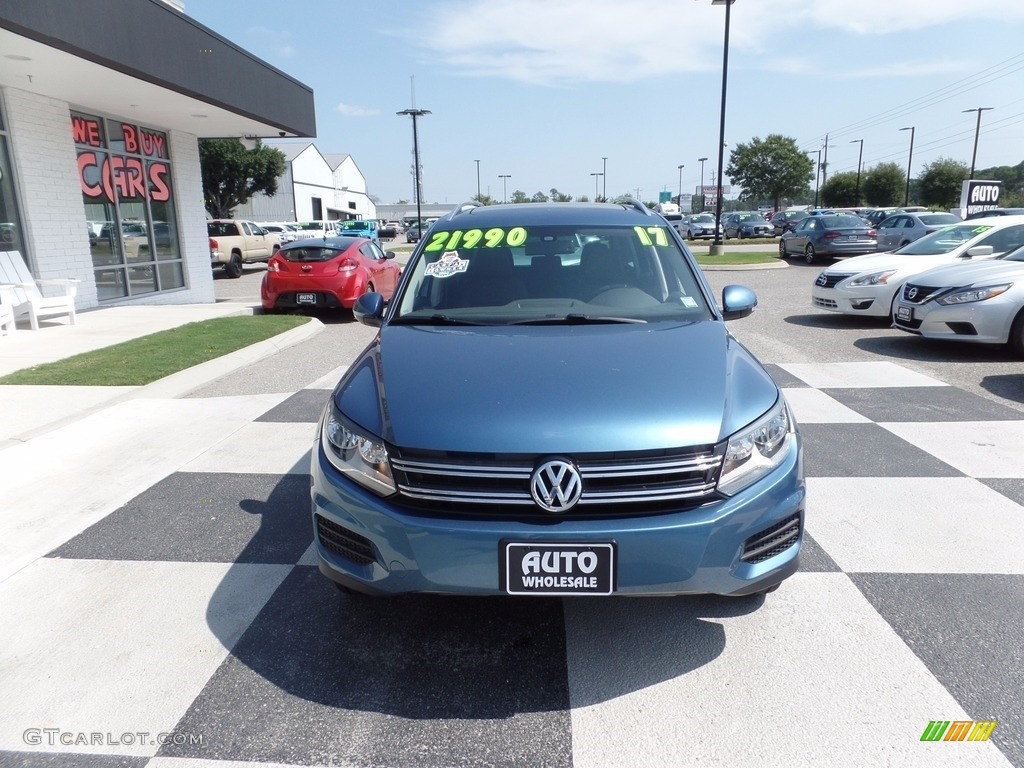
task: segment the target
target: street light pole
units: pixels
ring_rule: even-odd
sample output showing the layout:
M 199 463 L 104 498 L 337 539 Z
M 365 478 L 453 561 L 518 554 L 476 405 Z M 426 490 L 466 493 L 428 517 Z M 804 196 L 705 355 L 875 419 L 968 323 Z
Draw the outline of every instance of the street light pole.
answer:
M 898 129 L 901 131 L 911 130 L 910 148 L 908 157 L 907 176 L 905 194 L 904 206 L 909 205 L 909 197 L 911 178 L 912 158 L 914 142 L 915 126 L 911 126 Z
M 475 160 L 476 165 L 477 185 L 477 200 L 479 201 L 481 196 L 480 175 L 480 159 Z
M 398 115 L 407 115 L 412 116 L 414 146 L 414 165 L 415 193 L 417 213 L 417 226 L 422 229 L 420 167 L 418 145 L 417 118 L 422 116 L 431 114 L 430 110 L 411 108 L 395 113 Z
M 860 147 L 859 151 L 856 182 L 855 203 L 855 207 L 860 205 L 859 189 L 861 173 L 863 146 L 863 139 L 859 139 L 857 140 L 852 140 L 848 143 L 859 143 Z
M 969 180 L 974 178 L 976 157 L 980 130 L 980 124 L 982 112 L 991 110 L 994 108 L 975 108 L 973 109 L 962 110 L 963 113 L 973 112 L 977 112 L 977 120 L 972 158 Z
M 589 175 L 595 177 L 595 202 L 598 197 L 598 179 L 604 175 L 600 172 L 594 172 Z
M 724 163 L 725 129 L 727 82 L 731 6 L 735 0 L 712 0 L 712 5 L 725 5 L 725 16 L 721 96 L 720 133 L 718 147 L 718 168 L 716 194 L 716 223 L 713 253 L 721 253 L 723 247 L 722 242 L 722 234 L 717 225 L 721 221 L 723 200 L 722 189 L 722 179 Z
M 701 204 L 700 211 L 702 214 L 705 210 L 704 179 L 704 164 L 708 157 L 702 157 L 697 159 L 701 166 L 701 183 L 700 198 Z
M 817 158 L 815 180 L 815 189 L 814 208 L 817 209 L 818 207 L 819 184 L 821 160 L 821 149 L 809 151 L 808 154 L 815 153 L 817 154 Z
M 679 171 L 679 175 L 678 188 L 679 189 L 678 196 L 678 203 L 681 210 L 682 196 L 682 171 L 685 166 L 681 164 L 677 166 Z
M 512 176 L 509 174 L 502 174 L 498 177 L 503 179 L 503 203 L 507 203 L 507 179 Z
M 602 197 L 603 201 L 607 202 L 606 170 L 606 165 L 607 157 L 602 157 L 603 164 L 602 169 Z

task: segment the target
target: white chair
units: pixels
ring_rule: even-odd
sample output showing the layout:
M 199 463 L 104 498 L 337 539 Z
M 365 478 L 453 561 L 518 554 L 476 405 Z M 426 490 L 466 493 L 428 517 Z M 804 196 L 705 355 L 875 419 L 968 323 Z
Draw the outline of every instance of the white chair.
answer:
M 12 308 L 14 317 L 26 312 L 29 314 L 31 329 L 39 330 L 39 318 L 68 314 L 70 324 L 75 324 L 75 298 L 78 280 L 72 279 L 34 280 L 19 251 L 0 251 L 0 285 L 5 289 L 4 305 L 7 305 L 8 297 L 12 298 Z M 58 285 L 63 287 L 63 294 L 56 296 L 42 296 L 39 285 Z
M 10 335 L 17 331 L 13 307 L 14 301 L 13 292 L 10 287 L 4 286 L 0 286 L 0 331 Z

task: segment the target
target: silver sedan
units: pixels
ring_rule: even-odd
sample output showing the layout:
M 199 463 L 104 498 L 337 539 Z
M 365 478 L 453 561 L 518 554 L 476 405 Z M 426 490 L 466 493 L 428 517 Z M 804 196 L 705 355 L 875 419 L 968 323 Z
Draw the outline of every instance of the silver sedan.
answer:
M 958 223 L 962 219 L 954 214 L 939 212 L 902 212 L 891 215 L 878 224 L 876 228 L 877 240 L 877 250 L 882 251 L 890 251 L 910 243 L 943 227 Z

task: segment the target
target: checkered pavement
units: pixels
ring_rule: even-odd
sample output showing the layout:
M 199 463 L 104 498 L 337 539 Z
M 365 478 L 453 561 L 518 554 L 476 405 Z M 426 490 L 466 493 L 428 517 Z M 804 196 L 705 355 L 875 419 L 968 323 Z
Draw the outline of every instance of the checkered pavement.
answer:
M 801 571 L 766 598 L 536 599 L 412 597 L 367 601 L 344 596 L 319 575 L 312 555 L 307 466 L 315 424 L 338 370 L 296 393 L 124 403 L 0 454 L 8 476 L 0 483 L 0 690 L 0 766 L 199 768 L 288 765 L 401 766 L 1024 766 L 1024 657 L 1020 654 L 1024 592 L 1024 413 L 884 362 L 769 365 L 802 425 L 808 483 L 807 536 Z M 920 742 L 931 720 L 998 720 L 989 742 Z

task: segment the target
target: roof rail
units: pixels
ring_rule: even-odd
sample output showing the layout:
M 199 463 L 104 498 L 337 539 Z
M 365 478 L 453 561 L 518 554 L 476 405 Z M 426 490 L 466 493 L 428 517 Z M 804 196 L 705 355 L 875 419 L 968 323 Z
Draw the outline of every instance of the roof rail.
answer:
M 475 200 L 470 200 L 454 208 L 449 215 L 449 218 L 453 217 L 478 207 L 485 207 L 482 202 Z
M 621 196 L 613 200 L 613 203 L 625 206 L 630 206 L 639 211 L 648 215 L 653 215 L 653 212 L 642 203 L 631 196 Z

